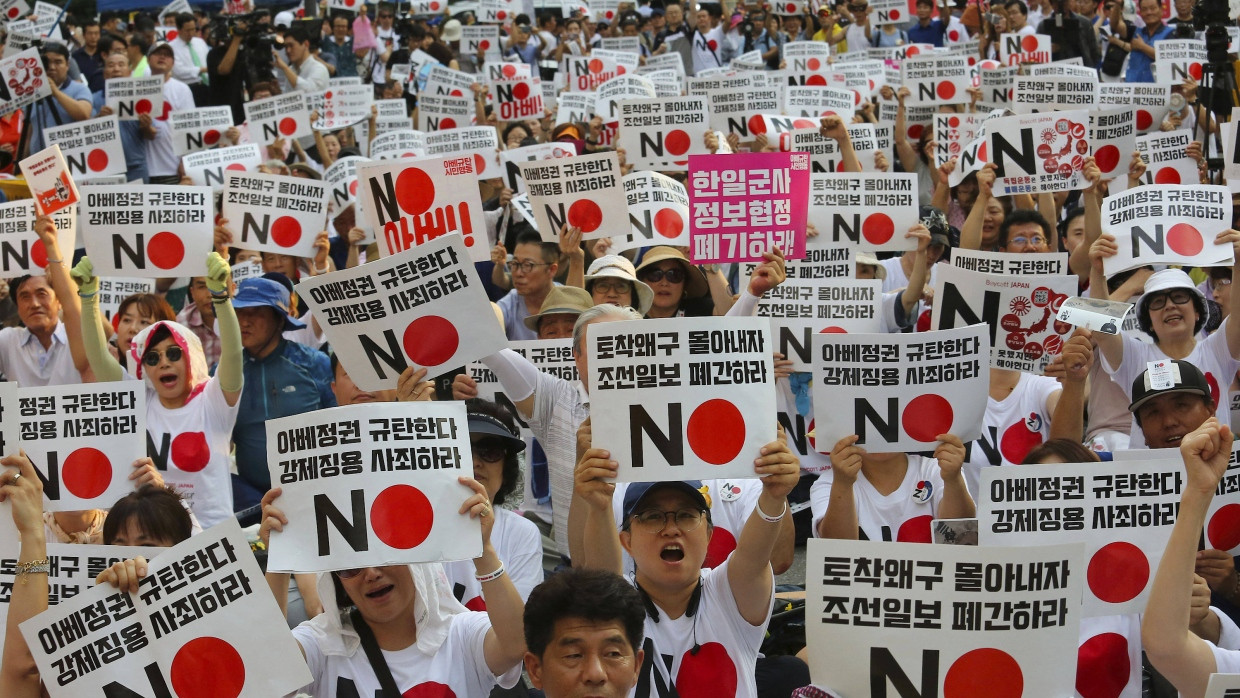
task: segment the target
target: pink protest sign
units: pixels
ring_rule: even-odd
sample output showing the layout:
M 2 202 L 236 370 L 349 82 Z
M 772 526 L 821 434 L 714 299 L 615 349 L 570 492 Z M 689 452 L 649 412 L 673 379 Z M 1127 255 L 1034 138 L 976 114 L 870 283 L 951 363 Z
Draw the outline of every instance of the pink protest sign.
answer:
M 805 256 L 806 224 L 808 207 L 809 157 L 807 153 L 769 153 L 690 155 L 688 187 L 690 214 L 691 261 L 698 263 L 761 261 L 763 253 L 779 246 L 787 259 L 800 259 Z

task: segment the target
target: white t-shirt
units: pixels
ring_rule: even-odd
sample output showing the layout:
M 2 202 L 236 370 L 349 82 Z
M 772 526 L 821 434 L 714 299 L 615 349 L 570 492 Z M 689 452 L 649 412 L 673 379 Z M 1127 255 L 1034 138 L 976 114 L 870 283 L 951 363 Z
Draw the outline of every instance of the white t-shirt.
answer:
M 982 424 L 982 435 L 980 439 L 966 443 L 966 456 L 963 470 L 970 492 L 980 493 L 980 472 L 982 467 L 1020 464 L 1030 450 L 1049 438 L 1051 413 L 1048 404 L 1050 397 L 1062 387 L 1054 378 L 1021 373 L 1013 391 L 1001 401 L 987 396 L 987 405 Z
M 153 387 L 147 386 L 147 423 L 148 437 L 155 450 L 152 456 L 158 465 L 166 465 L 163 479 L 183 496 L 205 529 L 233 516 L 229 453 L 232 433 L 241 402 L 229 407 L 216 377 L 211 377 L 201 391 L 180 408 L 170 409 L 163 406 Z
M 164 108 L 162 114 L 151 120 L 157 136 L 153 139 L 146 141 L 148 173 L 152 176 L 167 176 L 177 174 L 181 159 L 176 153 L 167 116 L 173 111 L 180 111 L 196 108 L 192 92 L 187 85 L 173 78 L 168 78 L 163 85 Z
M 865 52 L 871 45 L 871 40 L 866 38 L 865 27 L 855 23 L 848 26 L 845 30 L 845 40 L 847 44 L 847 53 Z M 871 32 L 879 31 L 879 27 L 872 27 Z
M 701 70 L 723 66 L 723 51 L 725 39 L 723 32 L 719 27 L 715 27 L 703 35 L 695 31 L 691 36 L 693 65 L 692 69 L 695 74 Z
M 1142 685 L 1141 674 L 1142 663 L 1141 618 L 1140 613 L 1094 617 L 1082 617 L 1079 631 L 1076 694 L 1079 698 L 1093 698 L 1097 696 L 1111 696 L 1115 698 L 1140 698 Z
M 1227 343 L 1226 330 L 1229 319 L 1224 319 L 1223 324 L 1211 335 L 1203 340 L 1198 340 L 1192 352 L 1184 359 L 1198 368 L 1205 376 L 1216 406 L 1215 415 L 1222 424 L 1230 424 L 1230 399 L 1229 390 L 1231 379 L 1240 367 L 1240 362 L 1231 357 Z M 1131 389 L 1134 382 L 1146 369 L 1149 362 L 1169 358 L 1156 345 L 1146 344 L 1127 332 L 1122 332 L 1123 352 L 1122 362 L 1117 369 L 1108 362 L 1104 353 L 1099 352 L 1103 368 L 1123 390 L 1125 396 L 1131 401 Z M 1131 423 L 1129 448 L 1134 449 L 1146 448 L 1145 437 L 1134 416 Z
M 484 651 L 485 636 L 492 626 L 486 613 L 466 612 L 453 616 L 447 637 L 433 656 L 426 655 L 414 644 L 405 649 L 392 652 L 381 650 L 397 686 L 405 695 L 468 698 L 487 695 L 497 683 L 506 688 L 514 686 L 521 674 L 521 663 L 517 664 L 500 677 L 494 676 L 486 665 Z M 315 680 L 301 690 L 314 696 L 325 697 L 341 695 L 373 696 L 382 689 L 364 650 L 359 647 L 350 657 L 322 654 L 304 622 L 291 632 L 304 651 L 307 664 Z
M 937 459 L 909 454 L 907 468 L 903 482 L 889 494 L 883 496 L 867 479 L 863 471 L 859 472 L 853 487 L 854 499 L 859 528 L 859 538 L 864 540 L 931 543 L 931 520 L 935 518 L 943 496 L 944 486 Z M 829 469 L 821 474 L 811 487 L 810 496 L 813 535 L 817 537 L 819 524 L 827 512 L 833 480 L 833 470 Z
M 510 578 L 523 600 L 527 599 L 532 589 L 543 581 L 542 556 L 543 552 L 541 533 L 534 523 L 507 509 L 494 508 L 496 518 L 491 537 L 491 541 Z M 456 596 L 460 602 L 472 611 L 485 611 L 486 607 L 480 584 L 476 579 L 474 563 L 470 559 L 443 563 L 443 568 Z
M 671 619 L 660 611 L 659 623 L 647 616 L 644 626 L 646 658 L 637 686 L 629 696 L 657 696 L 666 694 L 657 688 L 667 685 L 668 679 L 675 684 L 680 695 L 713 695 L 740 698 L 757 698 L 755 673 L 756 661 L 770 614 L 758 626 L 751 625 L 740 615 L 727 578 L 727 562 L 717 568 L 703 571 L 700 603 L 694 615 Z M 637 688 L 648 686 L 648 692 L 638 693 Z M 691 652 L 696 643 L 700 647 L 696 653 Z M 774 585 L 768 607 L 773 603 Z

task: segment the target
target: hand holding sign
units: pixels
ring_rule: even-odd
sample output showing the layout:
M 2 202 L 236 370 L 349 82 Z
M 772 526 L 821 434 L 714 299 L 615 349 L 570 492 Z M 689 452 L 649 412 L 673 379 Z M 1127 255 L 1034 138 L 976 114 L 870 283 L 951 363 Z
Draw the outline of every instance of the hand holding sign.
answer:
M 6 456 L 0 460 L 0 465 L 12 468 L 0 475 L 0 502 L 11 502 L 13 521 L 18 531 L 25 534 L 43 529 L 43 487 L 33 465 L 24 452 L 20 451 L 18 455 Z
M 143 556 L 138 557 L 118 562 L 101 572 L 96 578 L 96 584 L 102 584 L 107 583 L 119 590 L 137 594 L 139 581 L 147 575 L 148 567 L 147 561 Z

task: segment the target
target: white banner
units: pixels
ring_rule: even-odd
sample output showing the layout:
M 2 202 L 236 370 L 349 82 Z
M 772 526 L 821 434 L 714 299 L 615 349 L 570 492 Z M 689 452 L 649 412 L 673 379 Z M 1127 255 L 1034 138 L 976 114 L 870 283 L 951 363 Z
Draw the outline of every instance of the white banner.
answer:
M 1229 243 L 1215 244 L 1215 237 L 1232 226 L 1232 202 L 1228 187 L 1221 185 L 1162 185 L 1139 187 L 1109 196 L 1102 203 L 1102 230 L 1115 236 L 1119 253 L 1103 260 L 1105 273 L 1109 277 L 1126 270 L 1150 264 L 1176 264 L 1188 267 L 1231 266 L 1234 262 L 1233 246 Z
M 240 145 L 220 148 L 188 154 L 181 158 L 185 174 L 197 186 L 209 186 L 215 192 L 222 191 L 225 181 L 224 173 L 228 171 L 243 172 L 256 172 L 263 159 L 259 145 L 253 142 Z
M 47 251 L 34 230 L 34 225 L 37 215 L 31 198 L 0 204 L 0 278 L 12 278 L 26 275 L 45 276 L 48 259 Z M 57 242 L 62 251 L 75 249 L 77 239 L 76 226 L 77 212 L 75 207 L 65 209 L 52 215 L 57 231 Z
M 164 76 L 150 76 L 135 78 L 112 78 L 105 81 L 105 93 L 106 105 L 120 121 L 137 121 L 140 114 L 149 114 L 153 120 L 163 115 L 164 108 L 163 93 Z
M 306 105 L 304 92 L 293 92 L 244 103 L 244 111 L 251 136 L 257 143 L 268 145 L 279 139 L 299 139 L 313 134 L 310 122 L 310 108 Z
M 919 223 L 916 174 L 864 173 L 812 173 L 810 180 L 809 222 L 815 226 L 822 244 L 836 246 L 843 245 L 878 251 L 903 251 L 916 249 L 917 239 L 904 237 L 910 228 Z
M 538 222 L 537 227 L 545 241 L 556 241 L 562 225 L 581 228 L 583 239 L 626 236 L 630 231 L 626 195 L 621 183 L 618 157 L 614 151 L 554 160 L 519 164 L 526 184 L 528 196 Z
M 226 131 L 233 126 L 233 118 L 230 106 L 219 106 L 169 112 L 168 125 L 171 131 L 176 154 L 181 156 L 220 145 Z
M 93 177 L 127 173 L 127 167 L 116 116 L 109 116 L 43 129 L 46 143 L 59 145 L 72 177 L 85 180 Z
M 92 186 L 84 189 L 80 226 L 82 239 L 98 276 L 157 278 L 205 276 L 206 272 L 206 257 L 213 247 L 213 198 L 208 187 L 170 185 L 137 186 L 127 184 Z
M 1061 111 L 1046 113 L 997 118 L 989 122 L 986 127 L 989 140 L 989 162 L 997 166 L 994 194 L 1000 196 L 1027 193 L 1032 194 L 1083 189 L 1086 184 L 1083 174 L 1084 159 L 1089 156 L 1088 127 L 1088 113 L 1084 111 Z
M 304 178 L 257 173 L 253 174 L 227 172 L 222 198 L 221 215 L 228 220 L 237 236 L 233 244 L 241 249 L 271 252 L 305 258 L 313 258 L 315 251 L 315 237 L 326 228 L 326 185 L 321 181 Z

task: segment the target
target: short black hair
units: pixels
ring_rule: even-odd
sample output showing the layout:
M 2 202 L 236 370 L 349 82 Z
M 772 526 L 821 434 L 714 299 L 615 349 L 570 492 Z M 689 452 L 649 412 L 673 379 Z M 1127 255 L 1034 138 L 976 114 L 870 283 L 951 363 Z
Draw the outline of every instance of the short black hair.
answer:
M 540 246 L 542 255 L 546 264 L 554 263 L 559 260 L 560 252 L 557 244 L 545 242 L 542 238 L 539 232 L 532 230 L 526 230 L 517 237 L 514 247 L 525 244 L 536 244 Z
M 192 12 L 183 12 L 176 15 L 176 27 L 180 30 L 187 22 L 197 22 L 197 18 Z
M 1027 223 L 1036 223 L 1041 227 L 1043 235 L 1049 244 L 1051 237 L 1051 225 L 1042 214 L 1033 209 L 1015 209 L 1006 215 L 1000 226 L 998 236 L 998 243 L 1001 248 L 1007 247 L 1009 230 L 1012 226 Z
M 49 42 L 43 44 L 40 50 L 40 54 L 43 59 L 46 67 L 46 57 L 50 54 L 56 54 L 64 57 L 68 62 L 70 55 L 69 50 L 65 45 L 58 42 Z
M 122 527 L 133 518 L 149 538 L 162 540 L 174 544 L 182 542 L 190 537 L 192 529 L 191 519 L 180 495 L 172 487 L 159 487 L 147 484 L 117 501 L 111 508 L 105 520 L 102 533 L 104 544 L 112 544 Z
M 1005 8 L 1009 10 L 1014 6 L 1018 6 L 1022 15 L 1028 15 L 1028 8 L 1026 4 L 1023 0 L 1008 0 L 1004 5 Z
M 82 20 L 80 23 L 81 28 L 84 29 L 93 26 L 99 27 L 101 23 L 92 17 Z
M 572 568 L 552 575 L 532 590 L 525 604 L 524 617 L 524 633 L 528 651 L 541 658 L 553 639 L 554 626 L 559 619 L 577 618 L 589 621 L 619 621 L 634 652 L 642 647 L 646 614 L 641 596 L 634 586 L 615 573 L 598 569 Z
M 291 40 L 301 44 L 308 44 L 311 42 L 311 38 L 305 27 L 298 25 L 290 28 L 285 36 L 286 40 Z
M 501 507 L 519 484 L 520 476 L 520 467 L 518 459 L 518 451 L 512 448 L 506 448 L 502 472 L 502 483 L 495 495 L 493 504 Z M 514 433 L 519 433 L 515 419 L 511 412 L 500 404 L 479 398 L 470 398 L 465 401 L 466 413 L 480 413 L 494 418 L 498 420 Z
M 15 303 L 17 302 L 17 295 L 22 285 L 33 277 L 29 274 L 25 274 L 8 280 L 9 294 L 10 299 Z

